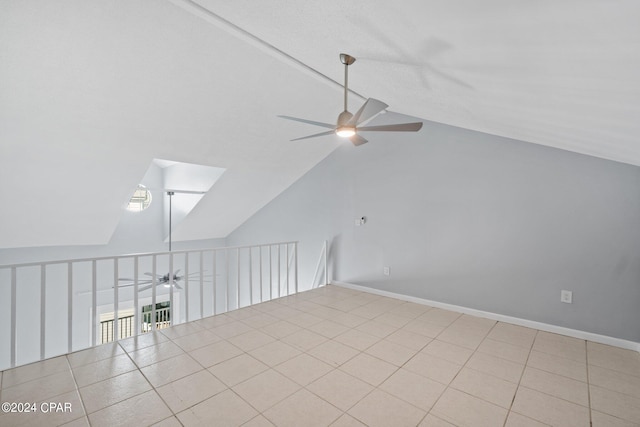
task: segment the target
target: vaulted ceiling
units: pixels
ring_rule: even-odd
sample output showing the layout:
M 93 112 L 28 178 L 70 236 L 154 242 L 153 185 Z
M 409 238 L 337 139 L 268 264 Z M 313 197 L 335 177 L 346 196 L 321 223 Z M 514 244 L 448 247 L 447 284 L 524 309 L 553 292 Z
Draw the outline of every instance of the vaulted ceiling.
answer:
M 226 172 L 178 228 L 173 237 L 181 240 L 224 237 L 339 146 L 337 137 L 329 136 L 305 142 L 288 141 L 317 129 L 276 118 L 281 113 L 332 123 L 342 108 L 340 51 L 358 58 L 350 73 L 352 111 L 368 96 L 388 102 L 390 110 L 433 121 L 640 166 L 640 25 L 640 4 L 636 1 L 496 1 L 342 1 L 302 2 L 291 0 L 161 0 L 110 1 L 64 0 L 53 2 L 9 0 L 0 2 L 0 247 L 16 247 L 107 243 L 132 192 L 154 158 L 226 168 Z M 371 136 L 372 144 L 384 139 Z

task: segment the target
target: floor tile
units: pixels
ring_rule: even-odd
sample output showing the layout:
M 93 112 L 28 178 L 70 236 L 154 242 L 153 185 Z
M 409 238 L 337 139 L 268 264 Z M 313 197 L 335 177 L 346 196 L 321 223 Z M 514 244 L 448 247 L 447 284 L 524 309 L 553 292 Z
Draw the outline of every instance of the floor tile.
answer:
M 477 350 L 478 351 L 518 363 L 525 364 L 528 358 L 530 352 L 529 348 L 494 340 L 487 337 L 480 345 Z
M 335 367 L 339 366 L 346 362 L 358 354 L 359 354 L 359 351 L 353 348 L 334 340 L 329 340 L 308 351 L 308 353 L 313 356 Z
M 509 409 L 511 405 L 517 389 L 517 384 L 509 382 L 467 367 L 463 368 L 452 382 L 450 386 L 451 387 L 504 408 Z
M 473 353 L 473 351 L 463 347 L 435 339 L 430 342 L 421 352 L 427 354 L 432 355 L 459 365 L 464 365 Z
M 284 320 L 279 321 L 268 325 L 261 328 L 260 330 L 265 333 L 274 337 L 274 338 L 281 339 L 298 331 L 302 329 L 302 328 Z
M 234 322 L 234 320 L 225 314 L 217 314 L 219 315 L 205 317 L 194 322 L 206 329 L 212 329 L 216 327 L 229 323 Z
M 216 342 L 222 339 L 208 330 L 203 330 L 195 333 L 173 339 L 173 342 L 186 352 L 188 352 L 196 349 Z
M 126 352 L 131 353 L 135 351 L 140 350 L 144 348 L 156 345 L 169 340 L 167 337 L 158 331 L 146 333 L 119 341 L 119 344 Z
M 172 325 L 171 327 L 160 330 L 161 333 L 170 339 L 174 339 L 191 334 L 204 330 L 204 328 L 194 322 L 189 322 L 176 325 Z
M 249 351 L 257 348 L 274 341 L 274 338 L 264 333 L 257 330 L 253 330 L 230 338 L 227 340 L 232 344 L 241 349 L 245 351 Z
M 378 390 L 374 390 L 348 411 L 349 414 L 370 427 L 383 427 L 392 426 L 397 427 L 417 425 L 427 413 L 383 391 Z
M 241 334 L 254 330 L 254 329 L 247 325 L 239 321 L 233 321 L 210 329 L 214 334 L 224 339 L 228 339 Z
M 403 368 L 436 381 L 445 385 L 450 383 L 460 370 L 462 366 L 428 354 L 422 353 L 418 353 L 402 367 Z
M 613 416 L 596 411 L 592 411 L 591 414 L 592 423 L 592 427 L 638 427 L 638 424 L 633 422 L 624 420 Z
M 636 398 L 640 399 L 640 377 L 638 377 L 621 372 L 599 367 L 595 365 L 590 365 L 588 374 L 590 384 L 632 396 Z
M 589 412 L 588 408 L 533 390 L 520 386 L 518 390 L 512 407 L 512 411 L 553 426 L 574 427 L 583 426 L 589 426 Z
M 71 367 L 76 367 L 99 361 L 105 359 L 117 356 L 117 355 L 124 354 L 124 350 L 116 343 L 108 343 L 84 350 L 83 350 L 66 355 Z
M 531 349 L 537 332 L 537 330 L 524 327 L 501 322 L 498 322 L 486 337 L 494 340 L 526 348 L 527 349 Z
M 327 426 L 337 419 L 343 412 L 306 390 L 302 389 L 300 390 L 264 412 L 264 416 L 278 426 L 287 427 L 297 427 L 302 425 L 306 427 L 322 427 Z
M 534 350 L 531 352 L 527 361 L 527 365 L 532 367 L 552 373 L 564 376 L 580 381 L 587 382 L 587 367 L 586 363 L 576 361 L 562 357 L 540 352 Z
M 354 329 L 352 329 L 334 338 L 334 340 L 346 345 L 347 345 L 360 351 L 363 351 L 380 340 L 380 338 L 365 332 Z
M 279 318 L 269 315 L 265 313 L 262 313 L 240 320 L 244 323 L 253 328 L 258 329 L 277 322 L 279 321 Z
M 301 354 L 275 367 L 276 370 L 290 379 L 303 386 L 305 386 L 333 370 L 333 367 L 324 362 L 307 354 Z
M 342 365 L 339 369 L 368 383 L 374 386 L 378 386 L 392 374 L 397 370 L 397 367 L 391 364 L 364 353 L 361 353 Z
M 334 370 L 307 386 L 307 389 L 342 410 L 346 411 L 375 388 L 361 380 L 339 370 Z
M 610 346 L 592 342 L 587 342 L 589 364 L 598 366 L 635 376 L 640 376 L 640 353 L 630 350 Z
M 214 343 L 190 352 L 188 354 L 204 367 L 208 368 L 229 359 L 237 356 L 243 353 L 243 351 L 226 341 L 220 341 L 215 343 Z
M 485 338 L 487 332 L 474 330 L 464 327 L 458 327 L 450 326 L 437 336 L 437 340 L 443 341 L 463 347 L 473 350 L 476 350 L 477 348 Z
M 416 354 L 416 351 L 384 339 L 365 350 L 366 353 L 399 367 L 403 365 Z
M 152 427 L 182 427 L 182 425 L 175 416 L 172 416 L 152 425 Z
M 582 363 L 586 363 L 586 345 L 584 340 L 559 335 L 546 332 L 540 331 L 536 336 L 533 346 L 533 350 L 570 359 Z
M 223 391 L 227 388 L 222 382 L 206 370 L 203 370 L 190 375 L 157 388 L 158 393 L 174 413 L 178 413 Z
M 308 351 L 322 343 L 328 340 L 327 338 L 314 332 L 307 330 L 303 329 L 299 331 L 287 336 L 282 339 L 282 341 L 302 351 Z
M 417 319 L 422 321 L 426 321 L 433 324 L 446 327 L 453 323 L 457 319 L 461 316 L 461 313 L 441 309 L 437 308 L 432 308 L 432 309 L 419 316 Z
M 418 334 L 407 330 L 402 328 L 384 338 L 388 341 L 396 343 L 408 348 L 418 351 L 423 349 L 426 345 L 432 341 L 432 339 L 423 335 Z
M 507 416 L 507 410 L 452 388 L 448 388 L 443 394 L 433 408 L 431 413 L 436 416 L 461 427 L 489 427 L 502 426 Z
M 294 357 L 302 353 L 301 351 L 281 341 L 274 341 L 272 342 L 250 351 L 249 354 L 269 366 L 273 367 Z
M 117 403 L 123 400 L 129 399 L 152 389 L 152 387 L 141 373 L 138 370 L 127 373 L 81 388 L 80 393 L 87 413 L 91 413 Z
M 227 360 L 211 367 L 208 370 L 225 384 L 226 386 L 231 387 L 244 381 L 268 369 L 268 366 L 247 354 L 243 352 L 243 354 Z
M 136 364 L 136 365 L 141 368 L 185 353 L 183 350 L 171 341 L 166 341 L 153 346 L 146 347 L 128 354 Z
M 349 330 L 350 328 L 330 320 L 324 320 L 315 324 L 308 328 L 308 329 L 317 333 L 327 338 L 333 338 Z
M 636 423 L 640 426 L 640 400 L 631 396 L 591 385 L 590 387 L 591 409 L 628 421 Z
M 64 356 L 60 356 L 54 358 L 14 368 L 7 370 L 2 373 L 2 388 L 7 388 L 24 383 L 53 374 L 70 371 L 70 367 L 66 357 Z
M 368 319 L 357 316 L 353 314 L 347 313 L 340 313 L 330 320 L 345 326 L 349 328 L 354 328 L 368 321 Z
M 512 411 L 508 415 L 505 427 L 548 427 L 549 425 L 517 413 Z
M 255 376 L 248 380 L 233 387 L 234 391 L 258 411 L 262 412 L 289 396 L 301 388 L 299 385 L 273 369 L 268 370 Z
M 442 384 L 406 370 L 404 369 L 399 369 L 384 382 L 380 385 L 380 389 L 413 405 L 428 412 L 437 400 L 445 390 L 446 386 Z
M 322 321 L 323 318 L 306 313 L 303 313 L 290 317 L 287 319 L 289 322 L 299 326 L 303 328 L 308 328 Z
M 586 407 L 589 406 L 589 394 L 587 384 L 582 382 L 558 375 L 550 373 L 530 367 L 527 367 L 524 372 L 520 384 L 530 389 L 536 390 Z
M 241 425 L 243 426 L 241 427 L 274 427 L 274 424 L 272 423 L 266 418 L 262 415 L 258 415 L 246 423 Z
M 138 369 L 136 366 L 131 360 L 127 354 L 121 354 L 121 355 L 89 364 L 80 366 L 72 370 L 78 387 L 82 387 L 128 372 Z
M 155 392 L 152 390 L 139 395 L 132 397 L 88 415 L 92 427 L 99 427 L 103 426 L 108 427 L 139 425 L 150 425 L 160 421 L 173 415 L 169 409 Z
M 49 375 L 10 387 L 2 389 L 1 393 L 3 402 L 39 402 L 55 396 L 76 390 L 76 385 L 70 370 Z
M 400 328 L 407 324 L 412 319 L 405 316 L 402 316 L 396 313 L 386 312 L 375 318 L 376 321 L 382 322 L 390 325 L 396 328 Z
M 194 426 L 239 426 L 257 416 L 258 412 L 231 390 L 226 390 L 184 411 L 177 414 L 177 418 L 185 427 Z
M 425 336 L 429 338 L 434 338 L 436 337 L 445 330 L 447 326 L 442 325 L 435 323 L 433 323 L 423 320 L 422 321 L 420 317 L 410 322 L 400 329 Z
M 399 328 L 389 325 L 385 323 L 374 320 L 371 320 L 356 327 L 355 329 L 369 334 L 375 336 L 379 338 L 384 338 L 394 332 L 398 330 Z
M 425 418 L 423 420 L 418 426 L 419 427 L 456 427 L 455 425 L 448 422 L 431 414 L 427 414 Z
M 330 425 L 330 427 L 367 427 L 367 426 L 351 416 L 347 414 L 343 414 L 342 416 L 338 418 L 335 422 Z
M 179 379 L 201 370 L 204 368 L 191 357 L 186 354 L 182 354 L 173 358 L 164 360 L 160 362 L 142 368 L 141 371 L 150 383 L 155 387 L 159 387 L 168 383 Z
M 504 380 L 518 384 L 524 369 L 524 365 L 513 362 L 490 355 L 478 352 L 475 352 L 467 363 L 467 367 L 471 368 L 484 373 L 495 376 Z

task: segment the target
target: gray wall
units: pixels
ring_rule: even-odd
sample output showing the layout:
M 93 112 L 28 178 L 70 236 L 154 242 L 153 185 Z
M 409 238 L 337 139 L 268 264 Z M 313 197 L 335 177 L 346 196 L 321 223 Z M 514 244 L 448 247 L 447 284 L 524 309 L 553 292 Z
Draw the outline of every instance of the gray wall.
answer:
M 370 143 L 357 148 L 346 143 L 226 238 L 229 245 L 288 240 L 300 240 L 300 277 L 303 285 L 310 286 L 323 239 L 331 241 L 330 268 L 333 279 L 404 294 L 640 342 L 640 168 L 623 164 L 457 128 L 426 122 L 420 134 L 370 135 Z M 561 289 L 572 290 L 574 302 L 570 305 L 559 302 Z M 365 226 L 355 227 L 354 219 L 365 215 L 367 222 Z M 383 265 L 392 268 L 390 277 L 383 276 Z M 302 143 L 324 143 L 321 138 Z M 386 121 L 399 118 L 387 113 Z

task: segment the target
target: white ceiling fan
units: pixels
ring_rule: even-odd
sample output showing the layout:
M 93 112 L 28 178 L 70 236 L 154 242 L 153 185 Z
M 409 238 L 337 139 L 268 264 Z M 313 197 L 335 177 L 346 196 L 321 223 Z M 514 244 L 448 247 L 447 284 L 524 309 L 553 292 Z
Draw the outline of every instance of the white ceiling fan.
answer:
M 369 98 L 355 114 L 349 112 L 347 106 L 348 84 L 348 67 L 354 63 L 356 59 L 350 55 L 342 53 L 339 58 L 345 66 L 344 103 L 344 110 L 338 117 L 336 125 L 283 115 L 277 116 L 286 119 L 305 123 L 331 129 L 327 131 L 303 137 L 294 139 L 292 141 L 307 139 L 322 136 L 329 135 L 334 133 L 341 137 L 347 138 L 356 146 L 369 142 L 358 133 L 362 132 L 376 132 L 380 131 L 403 132 L 417 132 L 423 127 L 423 122 L 406 123 L 374 126 L 360 126 L 364 123 L 386 109 L 389 106 L 383 102 L 373 98 Z
M 164 275 L 147 272 L 145 275 L 151 278 L 144 280 L 138 282 L 138 285 L 145 285 L 138 288 L 139 293 L 152 288 L 154 281 L 156 286 L 164 285 L 164 287 L 171 287 L 171 278 L 170 273 L 164 274 Z M 175 288 L 180 290 L 183 288 L 178 283 L 186 278 L 190 280 L 199 278 L 199 272 L 191 273 L 188 276 L 180 275 L 180 268 L 173 273 L 173 284 Z M 129 287 L 134 286 L 134 283 L 120 284 L 119 288 Z M 131 278 L 119 278 L 118 281 L 128 281 L 132 282 L 135 280 Z M 207 277 L 207 278 L 212 276 L 203 276 L 203 278 Z

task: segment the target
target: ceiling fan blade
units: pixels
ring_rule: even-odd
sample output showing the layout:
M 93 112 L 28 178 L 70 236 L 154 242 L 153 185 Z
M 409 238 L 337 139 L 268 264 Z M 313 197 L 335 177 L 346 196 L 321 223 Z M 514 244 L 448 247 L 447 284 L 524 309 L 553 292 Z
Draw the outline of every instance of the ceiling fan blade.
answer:
M 145 272 L 144 275 L 155 277 L 162 277 L 162 274 L 153 273 L 149 272 Z
M 374 126 L 368 126 L 356 128 L 358 132 L 363 131 L 386 131 L 401 132 L 403 131 L 414 132 L 418 131 L 422 128 L 423 124 L 422 122 L 416 122 L 410 123 L 397 124 Z
M 181 286 L 174 282 L 174 285 L 177 289 L 182 290 L 183 288 Z
M 305 119 L 288 116 L 282 115 L 278 115 L 278 117 L 294 121 L 296 121 L 313 125 L 327 128 L 334 129 L 336 125 L 322 122 L 319 122 Z
M 118 281 L 130 281 L 132 282 L 136 279 L 130 278 L 118 278 Z
M 153 282 L 150 280 L 144 280 L 146 281 L 141 281 L 137 284 L 139 285 L 143 285 L 150 284 Z M 130 284 L 119 285 L 120 288 L 126 287 L 130 287 L 134 286 L 134 283 L 128 283 Z
M 368 140 L 357 134 L 355 134 L 349 138 L 353 145 L 358 146 L 364 144 L 368 142 Z
M 153 285 L 146 285 L 148 286 L 144 286 L 138 289 L 139 292 L 145 291 L 152 288 Z
M 388 105 L 383 102 L 373 98 L 369 98 L 347 123 L 347 125 L 351 126 L 355 126 L 368 120 L 388 107 Z
M 317 137 L 322 136 L 328 135 L 335 134 L 335 132 L 334 130 L 330 130 L 330 131 L 323 132 L 307 136 L 294 139 L 290 140 L 292 141 L 296 141 L 313 138 Z

